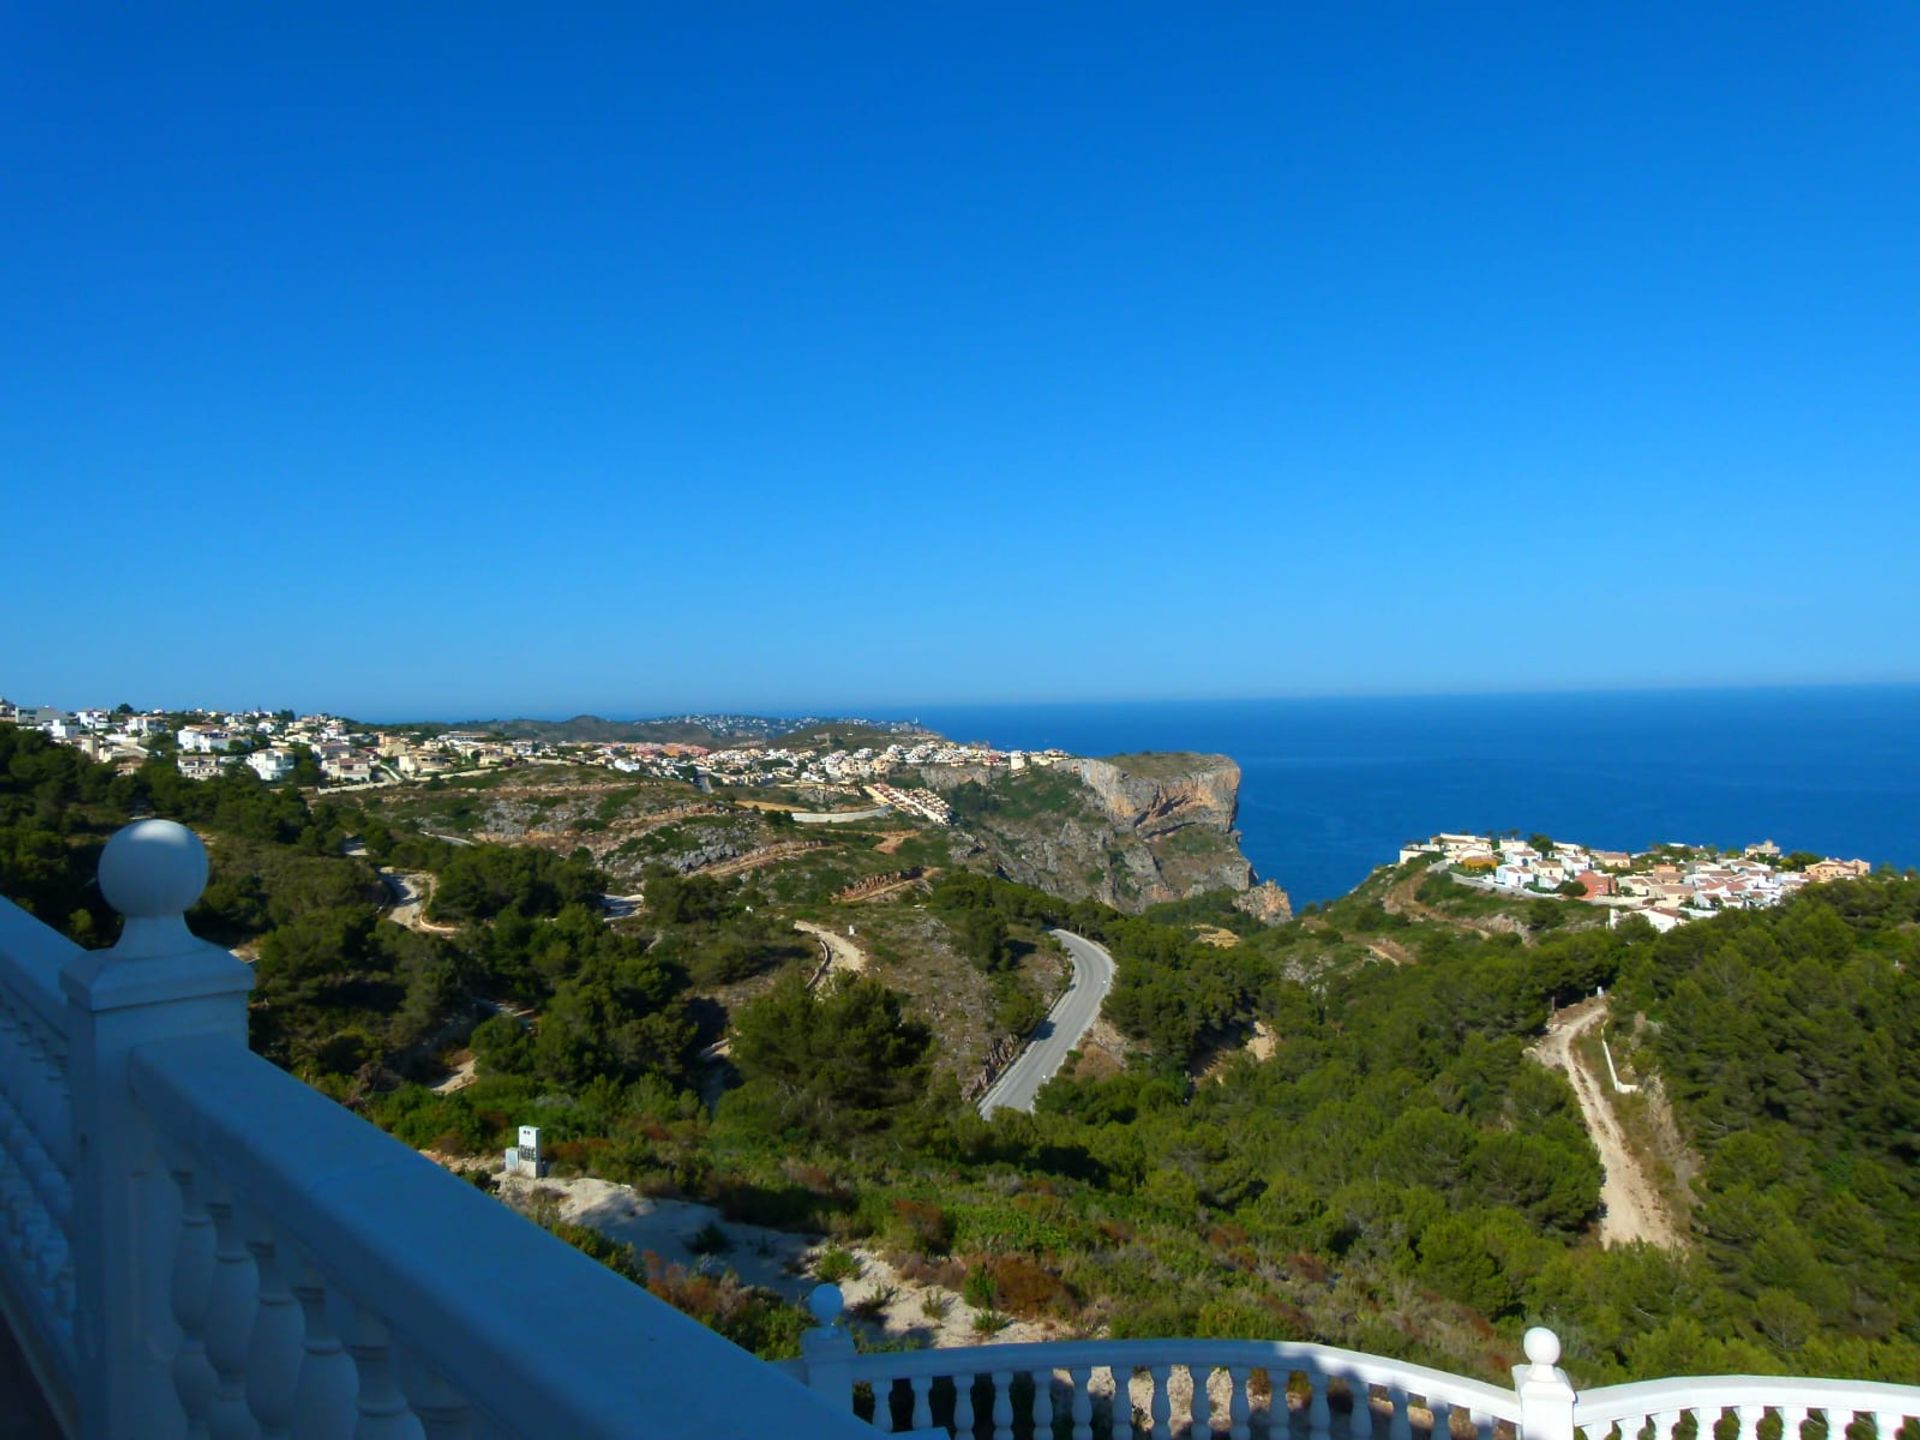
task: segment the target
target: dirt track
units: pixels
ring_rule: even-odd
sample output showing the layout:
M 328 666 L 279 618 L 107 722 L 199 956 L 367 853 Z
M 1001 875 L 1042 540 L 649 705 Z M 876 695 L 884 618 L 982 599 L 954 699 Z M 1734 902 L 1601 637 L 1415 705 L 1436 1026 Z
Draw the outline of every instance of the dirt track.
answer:
M 1629 1144 L 1615 1114 L 1604 1081 L 1584 1064 L 1574 1046 L 1579 1037 L 1608 1018 L 1606 1000 L 1595 997 L 1556 1013 L 1534 1052 L 1542 1064 L 1568 1073 L 1589 1134 L 1598 1150 L 1605 1172 L 1602 1189 L 1604 1211 L 1599 1230 L 1602 1245 L 1611 1246 L 1642 1241 L 1670 1249 L 1682 1248 L 1685 1242 Z
M 866 969 L 868 961 L 866 953 L 850 938 L 820 925 L 804 921 L 794 921 L 794 928 L 817 939 L 823 946 L 823 965 L 808 984 L 816 985 L 834 973 L 860 973 Z
M 437 878 L 430 872 L 395 871 L 383 869 L 378 873 L 394 901 L 386 918 L 406 928 L 433 935 L 452 935 L 458 930 L 457 926 L 432 922 L 424 917 Z
M 1445 861 L 1422 870 L 1418 870 L 1394 884 L 1381 897 L 1382 908 L 1390 913 L 1467 930 L 1484 938 L 1493 938 L 1501 932 L 1467 918 L 1448 914 L 1424 903 L 1417 898 L 1417 892 L 1430 874 L 1444 868 Z

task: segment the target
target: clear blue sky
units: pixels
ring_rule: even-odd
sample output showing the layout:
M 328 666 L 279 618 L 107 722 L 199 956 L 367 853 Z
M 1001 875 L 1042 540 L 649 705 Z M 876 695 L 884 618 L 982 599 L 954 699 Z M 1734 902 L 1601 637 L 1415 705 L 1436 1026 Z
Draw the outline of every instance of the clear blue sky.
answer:
M 1920 9 L 1909 0 L 1727 5 L 271 5 L 14 5 L 0 38 L 0 540 L 10 597 L 0 629 L 0 691 L 20 701 L 328 705 L 368 716 L 819 708 L 981 701 L 1920 678 Z

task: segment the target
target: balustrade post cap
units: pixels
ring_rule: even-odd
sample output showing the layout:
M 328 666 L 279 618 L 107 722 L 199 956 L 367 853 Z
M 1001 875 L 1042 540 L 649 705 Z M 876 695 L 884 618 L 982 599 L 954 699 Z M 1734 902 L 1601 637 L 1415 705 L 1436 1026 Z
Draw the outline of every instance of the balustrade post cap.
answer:
M 1561 1344 L 1554 1332 L 1546 1327 L 1536 1326 L 1528 1329 L 1523 1338 L 1523 1349 L 1529 1361 L 1535 1368 L 1551 1369 L 1557 1365 L 1562 1353 Z
M 844 1297 L 839 1285 L 824 1282 L 813 1289 L 808 1298 L 808 1308 L 816 1320 L 823 1326 L 831 1326 L 837 1323 L 844 1307 Z
M 147 819 L 124 826 L 108 841 L 97 868 L 102 893 L 114 909 L 129 919 L 159 919 L 182 916 L 201 896 L 208 879 L 208 861 L 204 845 L 190 829 L 171 820 Z

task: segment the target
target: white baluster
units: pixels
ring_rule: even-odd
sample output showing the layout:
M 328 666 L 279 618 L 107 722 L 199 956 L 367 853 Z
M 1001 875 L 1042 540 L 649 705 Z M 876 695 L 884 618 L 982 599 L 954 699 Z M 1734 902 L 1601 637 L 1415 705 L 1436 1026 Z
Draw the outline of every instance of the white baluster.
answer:
M 1349 1434 L 1352 1440 L 1369 1440 L 1373 1433 L 1372 1388 L 1369 1382 L 1357 1376 L 1349 1376 L 1348 1383 L 1352 1403 L 1349 1422 Z
M 1445 1400 L 1429 1396 L 1428 1403 L 1432 1415 L 1431 1440 L 1451 1440 L 1452 1405 Z
M 974 1433 L 973 1389 L 975 1376 L 968 1373 L 958 1373 L 952 1378 L 955 1390 L 954 1433 L 956 1440 L 970 1440 Z
M 207 1418 L 211 1440 L 256 1440 L 258 1430 L 246 1402 L 246 1363 L 257 1307 L 258 1276 L 228 1189 L 216 1181 L 210 1187 L 204 1204 L 215 1230 L 215 1260 L 205 1330 L 206 1352 L 216 1374 L 216 1388 Z
M 246 1367 L 246 1399 L 264 1440 L 285 1440 L 291 1432 L 297 1386 L 303 1357 L 304 1324 L 300 1308 L 288 1284 L 286 1269 L 273 1229 L 255 1212 L 250 1211 L 247 1244 L 254 1258 L 258 1279 L 258 1308 L 248 1348 Z
M 1246 1393 L 1249 1376 L 1245 1371 L 1237 1367 L 1228 1366 L 1226 1371 L 1228 1383 L 1228 1440 L 1250 1440 L 1249 1407 Z
M 1405 1389 L 1397 1385 L 1388 1387 L 1388 1397 L 1391 1408 L 1389 1431 L 1390 1440 L 1411 1440 L 1412 1431 L 1410 1414 L 1411 1398 Z
M 303 1352 L 295 1391 L 292 1431 L 293 1440 L 344 1440 L 352 1431 L 358 1388 L 357 1371 L 335 1330 L 328 1308 L 328 1291 L 323 1277 L 308 1257 L 293 1250 L 287 1259 L 294 1278 L 292 1290 L 300 1306 L 303 1322 Z
M 1165 1364 L 1149 1368 L 1153 1386 L 1151 1405 L 1151 1434 L 1154 1440 L 1171 1440 L 1171 1405 L 1170 1388 L 1171 1366 Z
M 1309 1403 L 1307 1413 L 1309 1432 L 1313 1440 L 1328 1440 L 1331 1432 L 1330 1379 L 1326 1374 L 1307 1370 L 1303 1375 L 1309 1387 Z
M 1012 1373 L 1007 1371 L 996 1371 L 991 1374 L 994 1397 L 992 1412 L 994 1423 L 993 1440 L 1012 1440 Z
M 472 1431 L 469 1407 L 464 1397 L 418 1354 L 408 1350 L 404 1358 L 409 1362 L 402 1367 L 405 1392 L 427 1440 L 470 1440 Z
M 1054 1371 L 1048 1366 L 1031 1372 L 1034 1394 L 1032 1413 L 1032 1440 L 1052 1440 L 1054 1411 L 1053 1396 Z
M 1654 1433 L 1653 1440 L 1673 1440 L 1683 1417 L 1683 1412 L 1679 1410 L 1671 1410 L 1657 1413 L 1654 1417 Z
M 925 1375 L 910 1376 L 909 1385 L 913 1398 L 910 1427 L 915 1430 L 925 1430 L 932 1426 L 930 1399 L 932 1377 Z
M 1476 1440 L 1495 1440 L 1495 1419 L 1491 1414 L 1471 1409 L 1469 1415 L 1475 1431 Z
M 181 1332 L 172 1367 L 172 1377 L 186 1422 L 186 1434 L 194 1440 L 208 1435 L 208 1418 L 218 1381 L 206 1349 L 206 1328 L 215 1264 L 215 1234 L 213 1221 L 204 1205 L 191 1162 L 176 1158 L 171 1172 L 181 1195 L 180 1231 L 171 1281 L 172 1312 Z
M 390 1334 L 382 1317 L 373 1309 L 356 1301 L 350 1307 L 352 1316 L 347 1347 L 359 1376 L 356 1422 L 352 1440 L 423 1440 L 422 1432 L 399 1385 L 394 1369 Z
M 1782 1427 L 1780 1440 L 1802 1440 L 1802 1431 L 1809 1412 L 1805 1406 L 1788 1406 L 1780 1408 L 1780 1414 Z
M 1093 1371 L 1089 1368 L 1075 1369 L 1069 1372 L 1073 1388 L 1071 1411 L 1073 1423 L 1073 1440 L 1092 1440 L 1092 1405 L 1091 1386 Z
M 65 1333 L 72 1336 L 75 1320 L 75 1270 L 70 1251 L 56 1282 L 55 1308 L 58 1322 Z
M 1192 1388 L 1190 1407 L 1190 1440 L 1213 1440 L 1212 1419 L 1212 1402 L 1209 1389 L 1213 1369 L 1204 1364 L 1189 1364 L 1187 1368 Z
M 1897 1440 L 1904 1419 L 1898 1412 L 1880 1411 L 1875 1413 L 1874 1420 L 1876 1428 L 1877 1440 Z

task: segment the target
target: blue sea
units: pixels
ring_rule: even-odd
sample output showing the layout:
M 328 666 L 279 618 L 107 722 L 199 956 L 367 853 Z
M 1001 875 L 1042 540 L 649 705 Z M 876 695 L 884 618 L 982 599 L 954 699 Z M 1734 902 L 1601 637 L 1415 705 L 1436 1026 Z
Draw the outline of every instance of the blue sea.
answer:
M 1920 867 L 1920 685 L 1499 696 L 946 707 L 917 711 L 912 717 L 956 739 L 1097 755 L 1152 749 L 1225 753 L 1244 769 L 1239 816 L 1244 850 L 1262 878 L 1277 879 L 1298 903 L 1329 899 L 1349 890 L 1407 841 L 1445 830 L 1539 832 L 1604 848 L 1640 849 L 1664 841 L 1732 845 L 1772 838 L 1783 847 Z

